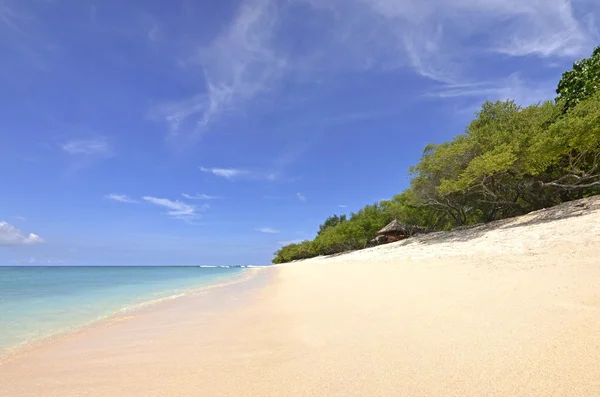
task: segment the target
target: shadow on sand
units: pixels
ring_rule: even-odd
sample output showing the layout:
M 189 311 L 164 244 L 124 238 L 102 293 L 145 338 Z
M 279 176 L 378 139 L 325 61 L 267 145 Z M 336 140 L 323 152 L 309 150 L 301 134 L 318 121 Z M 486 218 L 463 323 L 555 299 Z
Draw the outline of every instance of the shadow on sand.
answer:
M 416 243 L 427 245 L 452 242 L 466 242 L 479 237 L 491 230 L 496 229 L 505 229 L 535 225 L 585 215 L 591 212 L 600 210 L 600 196 L 596 196 L 561 204 L 557 206 L 532 212 L 522 216 L 500 220 L 484 224 L 480 224 L 457 228 L 450 231 L 435 232 L 430 234 L 418 235 L 413 237 L 393 244 L 397 246 L 404 246 Z

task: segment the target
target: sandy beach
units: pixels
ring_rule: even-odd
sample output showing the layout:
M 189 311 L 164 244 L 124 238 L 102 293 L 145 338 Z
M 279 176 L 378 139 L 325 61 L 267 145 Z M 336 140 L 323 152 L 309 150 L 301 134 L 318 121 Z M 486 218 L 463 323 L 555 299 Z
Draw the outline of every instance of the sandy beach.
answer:
M 438 233 L 331 258 L 319 258 L 257 271 L 250 281 L 172 300 L 50 341 L 2 362 L 0 369 L 0 396 L 497 396 L 600 396 L 600 198 L 596 198 L 488 225 L 450 233 Z

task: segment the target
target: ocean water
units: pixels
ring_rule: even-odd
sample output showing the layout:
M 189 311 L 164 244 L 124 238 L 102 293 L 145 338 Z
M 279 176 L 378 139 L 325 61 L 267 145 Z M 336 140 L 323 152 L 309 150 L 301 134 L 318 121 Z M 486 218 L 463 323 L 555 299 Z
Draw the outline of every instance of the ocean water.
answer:
M 231 280 L 246 270 L 242 268 L 160 267 L 68 267 L 0 267 L 0 354 L 23 344 L 84 326 L 96 320 L 152 302 Z

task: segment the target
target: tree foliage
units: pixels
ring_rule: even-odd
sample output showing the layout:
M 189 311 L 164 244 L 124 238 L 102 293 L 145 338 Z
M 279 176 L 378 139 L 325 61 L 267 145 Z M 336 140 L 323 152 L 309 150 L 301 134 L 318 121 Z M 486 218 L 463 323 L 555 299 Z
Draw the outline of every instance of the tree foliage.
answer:
M 333 227 L 340 223 L 345 222 L 347 219 L 346 215 L 339 215 L 334 214 L 334 215 L 327 218 L 324 223 L 319 226 L 319 230 L 317 234 L 319 235 L 329 228 Z
M 567 108 L 570 108 L 576 105 L 581 101 L 593 95 L 600 87 L 600 46 L 595 48 L 591 57 L 574 62 L 572 69 L 564 73 L 558 85 L 556 92 L 558 95 L 557 100 L 564 100 Z
M 278 263 L 364 248 L 380 229 L 394 219 L 413 225 L 435 230 L 444 230 L 460 226 L 506 218 L 559 204 L 563 202 L 600 193 L 600 66 L 600 46 L 591 58 L 577 62 L 572 70 L 564 74 L 559 87 L 558 100 L 522 107 L 511 101 L 485 102 L 465 131 L 450 141 L 440 144 L 431 144 L 426 147 L 419 162 L 409 170 L 412 176 L 409 188 L 391 199 L 365 206 L 355 214 L 329 216 L 321 226 L 314 240 L 285 246 L 275 253 L 274 263 Z

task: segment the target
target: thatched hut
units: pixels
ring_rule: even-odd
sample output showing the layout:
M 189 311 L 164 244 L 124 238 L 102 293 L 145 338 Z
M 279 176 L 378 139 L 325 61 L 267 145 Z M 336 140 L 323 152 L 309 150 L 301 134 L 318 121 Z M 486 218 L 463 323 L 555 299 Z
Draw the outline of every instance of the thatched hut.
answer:
M 407 225 L 395 219 L 393 221 L 380 230 L 377 234 L 379 239 L 385 239 L 385 242 L 389 242 L 398 241 L 406 238 L 412 234 L 410 226 Z
M 394 219 L 393 221 L 377 232 L 377 237 L 372 240 L 370 240 L 367 246 L 376 246 L 376 245 L 388 243 L 405 239 L 416 234 L 427 233 L 431 231 L 423 227 L 406 224 Z

